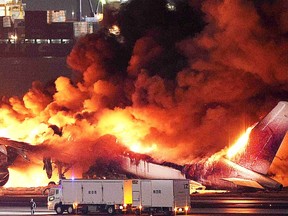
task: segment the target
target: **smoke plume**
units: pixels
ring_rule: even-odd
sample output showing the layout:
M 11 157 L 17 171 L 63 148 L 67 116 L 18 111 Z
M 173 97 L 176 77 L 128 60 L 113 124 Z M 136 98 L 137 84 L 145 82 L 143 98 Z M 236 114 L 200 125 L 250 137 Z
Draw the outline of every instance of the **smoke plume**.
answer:
M 122 6 L 115 20 L 96 33 L 80 39 L 68 57 L 67 62 L 74 74 L 74 79 L 59 77 L 53 85 L 45 86 L 38 82 L 34 82 L 30 90 L 21 98 L 13 97 L 1 104 L 1 132 L 10 138 L 47 146 L 46 156 L 61 158 L 64 162 L 81 164 L 82 170 L 87 171 L 99 157 L 110 157 L 126 149 L 148 154 L 158 159 L 180 163 L 188 163 L 205 156 L 209 156 L 232 144 L 245 129 L 261 119 L 281 100 L 288 100 L 288 2 L 284 0 L 272 1 L 227 0 L 213 1 L 176 1 L 170 8 L 164 0 L 133 0 Z M 287 175 L 287 169 L 280 171 L 279 167 L 287 167 L 287 160 L 279 160 L 272 170 L 281 182 L 288 183 L 283 174 Z M 113 24 L 119 25 L 121 34 L 117 36 L 110 34 L 107 29 Z M 51 125 L 56 126 L 61 132 L 55 133 Z

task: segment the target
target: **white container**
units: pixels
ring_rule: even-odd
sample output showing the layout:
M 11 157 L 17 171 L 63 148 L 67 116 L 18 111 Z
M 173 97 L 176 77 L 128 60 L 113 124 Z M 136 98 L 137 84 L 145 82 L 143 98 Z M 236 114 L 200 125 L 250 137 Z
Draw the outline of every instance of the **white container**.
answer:
M 132 181 L 132 192 L 133 196 L 132 207 L 136 209 L 136 213 L 151 213 L 149 214 L 158 213 L 172 213 L 170 214 L 179 213 L 185 213 L 189 210 L 190 202 L 189 180 L 184 180 L 180 179 L 174 180 L 157 180 L 140 179 Z

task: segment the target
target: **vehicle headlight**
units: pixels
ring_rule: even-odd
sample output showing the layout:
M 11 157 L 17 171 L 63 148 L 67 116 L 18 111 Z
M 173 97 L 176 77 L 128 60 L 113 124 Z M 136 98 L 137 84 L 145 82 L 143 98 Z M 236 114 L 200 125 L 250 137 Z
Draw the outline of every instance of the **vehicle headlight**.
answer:
M 73 204 L 73 209 L 77 209 L 78 205 L 77 201 L 76 203 L 75 201 Z
M 48 198 L 49 201 L 53 201 L 55 198 L 56 197 L 52 196 Z

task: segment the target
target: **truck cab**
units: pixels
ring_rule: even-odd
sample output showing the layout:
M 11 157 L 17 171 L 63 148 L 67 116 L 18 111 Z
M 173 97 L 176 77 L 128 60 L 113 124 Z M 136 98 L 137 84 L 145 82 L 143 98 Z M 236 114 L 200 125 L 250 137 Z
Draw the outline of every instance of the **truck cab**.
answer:
M 54 186 L 50 188 L 47 200 L 48 202 L 47 201 L 48 210 L 55 210 L 57 214 L 61 214 L 65 211 L 66 211 L 71 214 L 75 212 L 74 211 L 73 206 L 67 207 L 62 206 L 62 199 L 61 201 L 62 193 L 61 187 L 59 184 L 58 186 Z

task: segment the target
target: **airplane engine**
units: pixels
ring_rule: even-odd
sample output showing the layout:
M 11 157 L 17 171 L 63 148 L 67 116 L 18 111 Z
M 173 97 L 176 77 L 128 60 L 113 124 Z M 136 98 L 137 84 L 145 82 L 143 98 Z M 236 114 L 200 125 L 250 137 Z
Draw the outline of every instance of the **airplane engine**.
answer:
M 0 186 L 2 186 L 6 184 L 9 178 L 9 172 L 6 166 L 7 166 L 8 159 L 7 150 L 5 146 L 4 145 L 0 145 L 0 166 L 1 164 L 0 173 Z
M 7 168 L 1 168 L 0 171 L 0 186 L 3 186 L 8 182 L 9 178 L 9 172 Z

